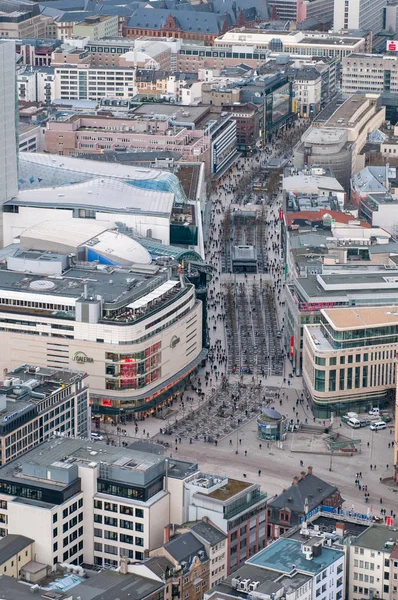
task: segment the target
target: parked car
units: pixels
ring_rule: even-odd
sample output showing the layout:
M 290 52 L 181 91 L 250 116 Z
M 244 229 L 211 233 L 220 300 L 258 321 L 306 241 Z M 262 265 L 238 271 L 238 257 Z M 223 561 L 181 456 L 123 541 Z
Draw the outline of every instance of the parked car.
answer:
M 104 439 L 103 436 L 95 432 L 92 432 L 91 435 L 91 440 L 94 441 L 102 441 Z

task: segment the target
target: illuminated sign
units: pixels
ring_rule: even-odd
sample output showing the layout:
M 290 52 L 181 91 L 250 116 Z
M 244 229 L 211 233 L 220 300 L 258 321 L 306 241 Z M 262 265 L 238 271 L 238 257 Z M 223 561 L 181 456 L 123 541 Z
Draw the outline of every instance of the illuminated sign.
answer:
M 111 407 L 113 406 L 112 400 L 107 398 L 103 398 L 101 402 L 101 404 L 102 406 Z
M 76 351 L 73 357 L 73 361 L 77 362 L 79 364 L 89 363 L 93 363 L 94 362 L 93 358 L 89 357 L 82 351 Z
M 308 312 L 319 311 L 323 309 L 327 309 L 334 308 L 335 306 L 335 302 L 303 302 L 301 303 L 300 303 L 299 307 L 302 312 Z
M 291 336 L 290 339 L 290 357 L 293 357 L 294 355 L 294 336 Z
M 178 344 L 180 342 L 180 338 L 175 335 L 174 335 L 171 340 L 170 343 L 170 348 L 174 349 Z
M 386 49 L 387 51 L 392 52 L 396 52 L 398 48 L 398 41 L 390 40 L 387 41 Z

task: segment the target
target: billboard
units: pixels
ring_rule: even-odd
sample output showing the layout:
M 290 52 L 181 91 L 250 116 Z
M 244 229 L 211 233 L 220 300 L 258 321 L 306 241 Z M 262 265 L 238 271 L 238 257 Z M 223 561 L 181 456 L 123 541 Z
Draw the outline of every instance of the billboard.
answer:
M 398 50 L 398 41 L 391 40 L 387 40 L 386 45 L 386 51 L 391 52 L 397 52 Z

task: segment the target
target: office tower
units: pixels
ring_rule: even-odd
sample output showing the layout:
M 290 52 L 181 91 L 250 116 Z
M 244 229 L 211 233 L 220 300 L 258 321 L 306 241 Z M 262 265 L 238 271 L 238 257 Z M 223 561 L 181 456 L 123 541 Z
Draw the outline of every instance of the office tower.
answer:
M 17 119 L 16 110 L 17 110 L 15 60 L 15 46 L 14 42 L 0 40 L 0 47 L 0 152 L 0 206 L 7 200 L 17 195 L 18 188 L 17 165 L 16 117 Z M 3 245 L 2 234 L 1 232 L 0 244 Z M 0 230 L 2 233 L 2 226 Z
M 370 32 L 374 35 L 383 30 L 384 10 L 388 0 L 383 0 L 375 2 L 375 0 L 334 0 L 334 31 L 344 30 L 355 30 L 359 29 L 365 32 Z

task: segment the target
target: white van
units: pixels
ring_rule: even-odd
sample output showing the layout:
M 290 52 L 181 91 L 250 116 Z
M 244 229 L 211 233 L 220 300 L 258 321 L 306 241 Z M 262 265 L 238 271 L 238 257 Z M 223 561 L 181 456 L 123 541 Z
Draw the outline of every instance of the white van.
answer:
M 369 412 L 369 416 L 378 417 L 380 416 L 380 412 L 379 408 L 371 408 L 371 410 Z
M 357 418 L 351 417 L 347 422 L 348 425 L 353 428 L 360 428 L 360 422 Z
M 371 430 L 381 430 L 386 428 L 387 426 L 385 422 L 381 421 L 380 422 L 376 422 L 371 424 L 370 427 Z

